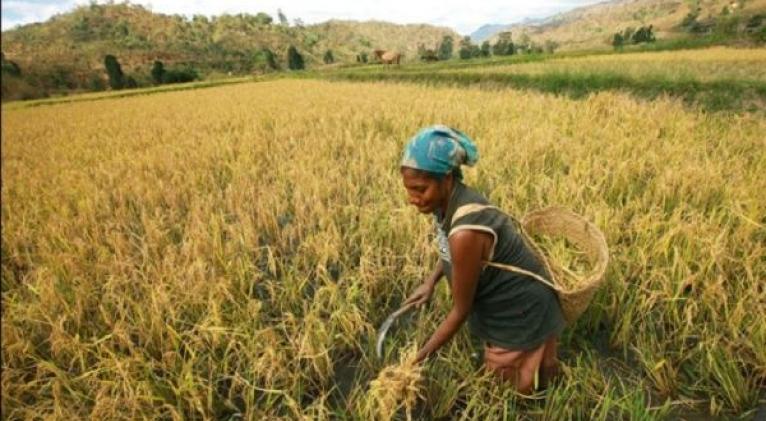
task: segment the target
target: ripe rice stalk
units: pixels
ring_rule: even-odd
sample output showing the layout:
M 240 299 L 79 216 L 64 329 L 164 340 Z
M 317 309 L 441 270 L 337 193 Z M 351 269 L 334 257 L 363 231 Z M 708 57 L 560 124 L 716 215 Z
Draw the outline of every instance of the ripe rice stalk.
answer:
M 567 289 L 577 286 L 577 280 L 582 279 L 590 273 L 593 269 L 593 265 L 591 264 L 585 251 L 579 250 L 567 239 L 559 236 L 537 235 L 533 235 L 532 237 L 536 244 L 550 261 L 556 262 L 556 268 L 561 270 L 555 276 L 557 283 L 564 288 Z
M 408 419 L 411 419 L 411 412 L 418 397 L 422 397 L 421 389 L 422 373 L 423 368 L 421 364 L 413 362 L 417 352 L 417 348 L 413 347 L 401 355 L 399 363 L 385 367 L 370 384 L 369 393 L 374 405 L 374 412 L 379 419 L 391 420 L 399 409 L 404 408 Z

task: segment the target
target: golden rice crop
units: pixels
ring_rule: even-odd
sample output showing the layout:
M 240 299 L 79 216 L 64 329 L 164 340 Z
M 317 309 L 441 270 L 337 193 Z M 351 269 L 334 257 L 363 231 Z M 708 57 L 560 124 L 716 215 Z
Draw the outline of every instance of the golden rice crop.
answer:
M 398 364 L 385 367 L 374 380 L 370 381 L 370 394 L 375 403 L 375 413 L 378 419 L 392 419 L 399 408 L 404 408 L 408 419 L 411 419 L 411 412 L 420 393 L 420 383 L 422 379 L 422 365 L 413 361 L 417 353 L 417 348 L 413 348 L 402 354 Z
M 2 405 L 4 418 L 205 419 L 366 419 L 371 383 L 390 362 L 374 358 L 375 328 L 397 307 L 436 261 L 429 220 L 408 207 L 397 169 L 400 150 L 407 138 L 424 125 L 443 123 L 458 127 L 475 138 L 482 156 L 476 168 L 465 170 L 466 182 L 484 192 L 495 204 L 519 217 L 534 209 L 560 204 L 584 216 L 604 231 L 612 255 L 605 282 L 588 311 L 560 338 L 565 377 L 541 401 L 524 402 L 477 367 L 470 338 L 464 330 L 422 368 L 421 398 L 412 415 L 425 418 L 505 419 L 526 416 L 568 419 L 654 418 L 682 413 L 688 405 L 713 414 L 746 414 L 757 406 L 766 384 L 766 321 L 764 317 L 766 266 L 766 122 L 761 114 L 716 114 L 700 112 L 668 98 L 649 102 L 607 92 L 576 100 L 529 92 L 285 80 L 2 111 Z M 450 301 L 447 287 L 441 283 L 432 305 L 398 321 L 387 341 L 387 350 L 425 341 L 445 315 Z

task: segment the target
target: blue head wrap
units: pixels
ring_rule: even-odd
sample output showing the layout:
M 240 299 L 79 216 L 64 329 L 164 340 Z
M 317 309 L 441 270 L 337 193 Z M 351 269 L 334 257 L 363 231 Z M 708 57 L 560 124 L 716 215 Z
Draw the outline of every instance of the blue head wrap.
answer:
M 458 178 L 463 179 L 460 170 L 461 165 L 473 166 L 477 162 L 479 157 L 477 148 L 471 139 L 466 135 L 458 130 L 442 125 L 437 125 L 423 128 L 409 141 L 404 150 L 401 166 L 424 171 L 440 176 L 444 176 L 455 171 Z

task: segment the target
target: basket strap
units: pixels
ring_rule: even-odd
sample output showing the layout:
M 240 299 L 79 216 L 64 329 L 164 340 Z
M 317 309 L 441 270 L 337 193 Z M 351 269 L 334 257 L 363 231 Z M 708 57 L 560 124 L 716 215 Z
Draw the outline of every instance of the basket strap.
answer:
M 498 268 L 504 270 L 530 276 L 546 285 L 556 291 L 562 290 L 556 286 L 551 282 L 538 274 L 525 270 L 516 266 L 493 262 L 485 261 L 486 265 Z M 516 227 L 526 244 L 541 258 L 550 274 L 551 270 L 541 251 L 528 235 L 519 221 L 511 215 L 507 215 Z M 466 215 L 486 209 L 495 209 L 500 210 L 496 207 L 491 205 L 484 205 L 476 203 L 469 203 L 458 208 L 453 215 L 451 223 Z
M 493 262 L 489 262 L 485 261 L 484 263 L 489 266 L 512 272 L 521 274 L 529 276 L 541 282 L 556 291 L 562 290 L 543 277 L 533 272 L 520 268 L 516 266 L 504 264 Z
M 466 215 L 486 209 L 498 209 L 497 207 L 490 205 L 484 205 L 476 203 L 471 203 L 459 207 L 456 209 L 451 220 L 451 226 L 457 220 L 462 217 Z

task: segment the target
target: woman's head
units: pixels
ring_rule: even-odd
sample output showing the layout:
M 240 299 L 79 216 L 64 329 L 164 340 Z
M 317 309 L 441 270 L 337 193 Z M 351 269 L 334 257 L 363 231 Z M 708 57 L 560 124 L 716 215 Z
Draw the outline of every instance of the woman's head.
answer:
M 473 165 L 478 159 L 478 152 L 472 140 L 466 135 L 458 130 L 441 125 L 437 125 L 422 129 L 412 138 L 405 147 L 401 163 L 401 168 L 403 180 L 408 193 L 410 203 L 418 207 L 420 211 L 426 213 L 433 212 L 449 200 L 449 195 L 456 179 L 462 180 L 461 165 Z
M 432 213 L 439 209 L 445 208 L 450 196 L 456 177 L 454 172 L 446 175 L 433 173 L 425 171 L 402 166 L 401 169 L 402 180 L 407 194 L 409 203 L 414 206 L 422 213 Z

